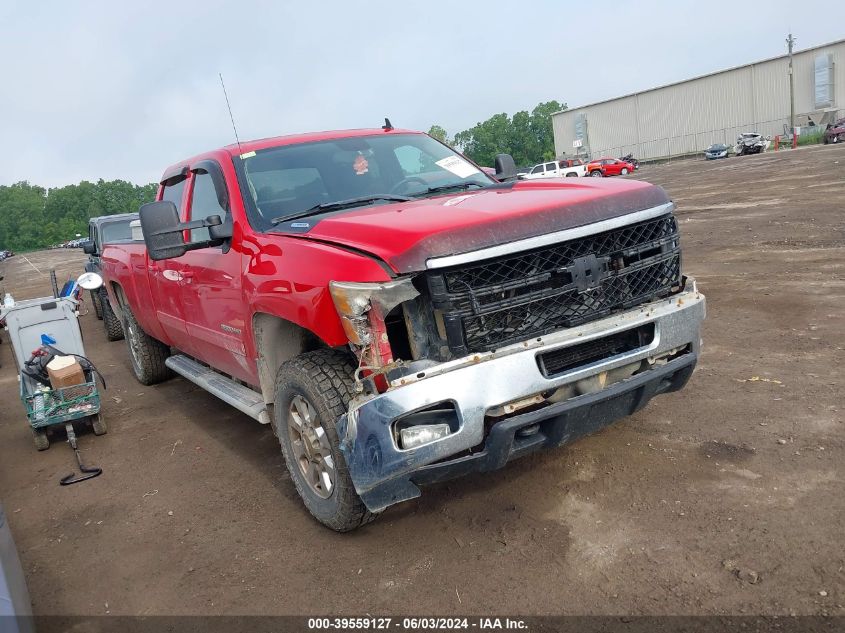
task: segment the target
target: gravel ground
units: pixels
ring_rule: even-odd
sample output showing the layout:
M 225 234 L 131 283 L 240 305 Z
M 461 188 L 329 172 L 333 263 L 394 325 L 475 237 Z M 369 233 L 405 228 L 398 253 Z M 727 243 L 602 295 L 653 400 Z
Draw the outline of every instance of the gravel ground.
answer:
M 9 344 L 0 345 L 0 492 L 19 548 L 37 614 L 635 614 L 845 614 L 845 496 L 845 426 L 842 412 L 845 276 L 845 146 L 826 146 L 711 162 L 687 161 L 644 167 L 634 176 L 665 186 L 678 205 L 687 273 L 695 276 L 709 301 L 700 366 L 684 391 L 658 397 L 645 410 L 571 446 L 522 459 L 495 473 L 477 475 L 426 489 L 420 499 L 389 509 L 378 521 L 352 534 L 336 535 L 314 522 L 299 503 L 272 432 L 181 379 L 146 388 L 132 378 L 125 342 L 107 343 L 102 326 L 91 314 L 82 318 L 87 353 L 109 379 L 103 408 L 111 430 L 107 436 L 80 435 L 83 459 L 104 468 L 101 478 L 65 489 L 57 483 L 72 467 L 73 453 L 59 441 L 46 453 L 36 453 L 19 403 Z M 60 278 L 81 269 L 81 251 L 43 251 L 0 263 L 6 287 L 20 299 L 49 293 L 48 268 L 60 267 Z

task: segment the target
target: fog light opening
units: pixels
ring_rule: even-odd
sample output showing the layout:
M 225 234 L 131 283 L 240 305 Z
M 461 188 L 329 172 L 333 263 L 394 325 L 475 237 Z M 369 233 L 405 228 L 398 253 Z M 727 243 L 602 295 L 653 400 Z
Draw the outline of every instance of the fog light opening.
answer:
M 446 402 L 439 403 L 403 416 L 395 422 L 393 430 L 394 439 L 399 450 L 410 450 L 434 442 L 458 431 L 460 425 L 456 408 L 453 402 Z
M 448 436 L 451 432 L 449 425 L 445 423 L 440 424 L 426 425 L 419 425 L 400 429 L 400 448 L 406 450 L 416 448 L 435 441 L 444 437 Z

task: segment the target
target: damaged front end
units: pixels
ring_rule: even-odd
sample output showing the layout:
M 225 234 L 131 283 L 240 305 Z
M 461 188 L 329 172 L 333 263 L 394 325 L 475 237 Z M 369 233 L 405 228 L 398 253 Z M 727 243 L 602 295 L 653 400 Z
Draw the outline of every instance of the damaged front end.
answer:
M 694 281 L 681 275 L 678 228 L 670 209 L 663 207 L 640 213 L 634 223 L 598 226 L 593 233 L 573 232 L 573 239 L 556 242 L 487 258 L 439 262 L 430 259 L 427 271 L 395 281 L 379 284 L 331 283 L 332 295 L 352 346 L 360 360 L 358 392 L 338 426 L 341 447 L 357 492 L 371 512 L 420 495 L 418 486 L 471 472 L 498 469 L 511 459 L 543 447 L 559 446 L 641 409 L 654 395 L 680 389 L 690 376 L 697 360 L 705 302 Z

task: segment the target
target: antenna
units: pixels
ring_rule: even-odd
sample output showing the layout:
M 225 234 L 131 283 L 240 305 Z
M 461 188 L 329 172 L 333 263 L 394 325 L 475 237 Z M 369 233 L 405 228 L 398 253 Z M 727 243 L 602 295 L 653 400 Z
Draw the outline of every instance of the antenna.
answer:
M 223 79 L 222 74 L 223 73 L 219 73 L 220 80 L 230 117 L 232 123 L 235 136 L 238 147 L 239 153 L 240 154 L 242 153 L 239 139 L 235 123 L 227 93 Z
M 384 118 L 385 123 L 382 127 L 383 131 L 388 131 L 393 130 L 393 127 L 389 119 L 390 118 L 385 117 L 385 120 Z

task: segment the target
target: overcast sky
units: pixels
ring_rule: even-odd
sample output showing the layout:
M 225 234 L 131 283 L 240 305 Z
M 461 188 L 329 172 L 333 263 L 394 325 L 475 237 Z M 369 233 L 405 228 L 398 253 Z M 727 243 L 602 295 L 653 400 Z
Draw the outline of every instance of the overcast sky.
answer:
M 156 182 L 165 166 L 180 159 L 232 142 L 233 134 L 217 73 L 223 73 L 241 139 L 308 131 L 379 126 L 387 114 L 396 126 L 426 130 L 436 122 L 452 135 L 498 112 L 512 113 L 552 99 L 576 106 L 784 53 L 786 32 L 792 28 L 800 49 L 843 38 L 842 16 L 829 20 L 793 1 L 669 1 L 643 0 L 483 2 L 440 1 L 386 2 L 315 0 L 305 2 L 69 2 L 0 0 L 0 65 L 3 89 L 0 101 L 0 185 L 25 180 L 48 187 L 101 178 Z

